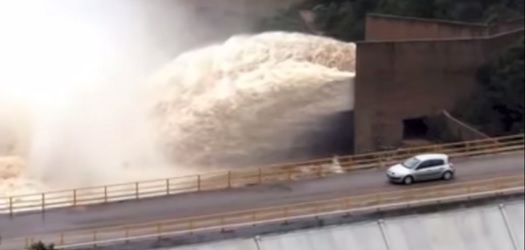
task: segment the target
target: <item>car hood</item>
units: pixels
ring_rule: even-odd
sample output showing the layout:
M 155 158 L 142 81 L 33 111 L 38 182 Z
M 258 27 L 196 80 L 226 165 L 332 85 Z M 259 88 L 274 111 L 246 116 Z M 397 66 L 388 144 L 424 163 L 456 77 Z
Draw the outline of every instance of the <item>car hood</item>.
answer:
M 406 174 L 410 172 L 411 171 L 402 165 L 400 163 L 389 168 L 388 171 L 390 173 L 392 173 L 396 175 L 401 175 Z

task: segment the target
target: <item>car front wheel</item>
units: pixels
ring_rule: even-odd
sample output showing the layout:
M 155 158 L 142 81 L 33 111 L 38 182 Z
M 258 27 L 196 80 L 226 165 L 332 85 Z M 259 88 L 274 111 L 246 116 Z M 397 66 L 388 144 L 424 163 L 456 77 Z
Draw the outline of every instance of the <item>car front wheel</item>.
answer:
M 409 185 L 413 183 L 414 181 L 413 177 L 409 176 L 408 176 L 404 178 L 403 181 L 403 182 L 405 185 Z

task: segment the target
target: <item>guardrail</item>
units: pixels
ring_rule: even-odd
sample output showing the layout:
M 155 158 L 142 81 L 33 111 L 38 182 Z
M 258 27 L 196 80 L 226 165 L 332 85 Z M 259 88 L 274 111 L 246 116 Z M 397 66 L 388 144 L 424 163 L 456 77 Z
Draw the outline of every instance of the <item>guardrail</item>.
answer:
M 35 194 L 14 196 L 0 199 L 0 213 L 7 213 L 12 215 L 17 212 L 38 210 L 43 211 L 53 208 L 73 206 L 81 206 L 128 200 L 132 200 L 169 195 L 178 193 L 206 191 L 272 183 L 305 179 L 320 178 L 328 175 L 369 168 L 379 168 L 420 153 L 431 152 L 437 152 L 449 154 L 452 158 L 459 157 L 468 157 L 494 154 L 524 150 L 524 134 L 511 136 L 471 141 L 402 149 L 340 157 L 335 165 L 332 158 L 310 161 L 225 172 L 147 181 L 76 189 Z
M 367 208 L 404 202 L 410 202 L 454 196 L 467 195 L 472 195 L 489 192 L 497 192 L 514 188 L 524 188 L 524 175 L 505 177 L 453 184 L 444 184 L 428 187 L 408 188 L 404 190 L 380 193 L 359 195 L 343 198 L 273 207 L 211 215 L 130 225 L 62 233 L 54 235 L 44 235 L 8 241 L 9 246 L 28 246 L 37 241 L 50 242 L 56 243 L 59 248 L 78 247 L 96 247 L 103 244 L 128 243 L 133 240 L 139 240 L 160 238 L 168 236 L 207 230 L 222 230 L 235 227 L 235 225 L 253 225 L 270 221 L 284 221 L 290 219 L 337 212 L 343 213 L 357 209 Z

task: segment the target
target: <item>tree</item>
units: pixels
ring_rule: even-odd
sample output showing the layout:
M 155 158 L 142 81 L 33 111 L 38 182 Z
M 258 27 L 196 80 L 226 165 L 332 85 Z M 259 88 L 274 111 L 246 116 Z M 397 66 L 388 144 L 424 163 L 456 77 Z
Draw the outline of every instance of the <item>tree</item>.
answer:
M 37 243 L 32 244 L 30 248 L 27 249 L 30 250 L 54 250 L 56 249 L 54 245 L 55 244 L 51 244 L 47 245 L 40 241 Z
M 424 18 L 432 18 L 457 21 L 483 23 L 493 23 L 525 16 L 524 0 L 309 0 L 303 3 L 296 5 L 292 8 L 262 22 L 258 30 L 267 30 L 266 26 L 272 30 L 279 29 L 290 31 L 301 31 L 301 26 L 289 24 L 299 23 L 300 16 L 296 14 L 298 10 L 305 9 L 313 11 L 316 15 L 316 25 L 326 35 L 344 41 L 362 40 L 364 36 L 365 19 L 368 13 L 375 13 Z
M 479 71 L 479 85 L 471 98 L 463 103 L 455 112 L 459 117 L 472 124 L 476 125 L 485 132 L 491 135 L 504 135 L 524 132 L 524 88 L 525 84 L 524 61 L 525 56 L 524 47 L 524 39 L 522 38 L 517 44 L 510 48 L 498 58 L 483 67 Z

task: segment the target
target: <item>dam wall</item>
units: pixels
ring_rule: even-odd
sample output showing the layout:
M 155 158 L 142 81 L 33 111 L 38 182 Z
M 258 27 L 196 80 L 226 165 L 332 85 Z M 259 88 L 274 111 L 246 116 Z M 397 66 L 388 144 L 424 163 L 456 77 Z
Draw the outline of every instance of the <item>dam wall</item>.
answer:
M 495 204 L 463 209 L 435 213 L 412 215 L 375 221 L 368 221 L 342 226 L 334 226 L 317 229 L 297 231 L 284 234 L 268 235 L 246 239 L 238 239 L 207 244 L 186 246 L 171 248 L 164 248 L 159 250 L 296 250 L 345 250 L 349 249 L 364 250 L 418 250 L 422 249 L 437 250 L 465 250 L 476 249 L 483 250 L 506 249 L 524 249 L 524 204 L 522 200 L 515 202 L 510 202 L 499 206 Z
M 514 43 L 523 36 L 523 27 L 511 22 L 491 29 L 506 30 L 519 27 L 511 31 L 490 36 L 490 26 L 465 24 L 407 18 L 372 15 L 367 18 L 367 41 L 357 43 L 356 61 L 354 145 L 355 153 L 361 153 L 384 149 L 392 149 L 401 147 L 404 139 L 405 121 L 435 115 L 444 110 L 452 110 L 460 100 L 468 97 L 477 83 L 477 73 L 479 68 Z

